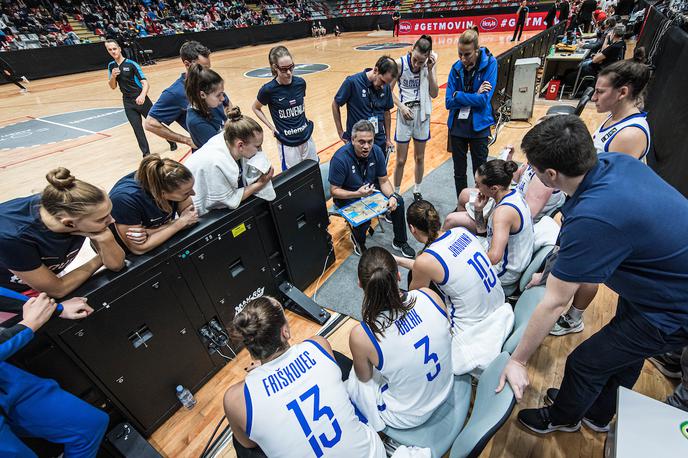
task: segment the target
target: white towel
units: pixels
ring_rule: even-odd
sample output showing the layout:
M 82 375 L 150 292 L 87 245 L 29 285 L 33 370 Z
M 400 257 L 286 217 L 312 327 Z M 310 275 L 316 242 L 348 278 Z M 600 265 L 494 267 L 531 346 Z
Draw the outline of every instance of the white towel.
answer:
M 555 220 L 545 214 L 538 222 L 534 224 L 534 246 L 533 253 L 537 252 L 542 247 L 548 245 L 555 245 L 561 228 Z
M 431 449 L 427 448 L 421 448 L 413 446 L 408 447 L 404 445 L 399 446 L 391 457 L 392 458 L 431 458 Z
M 502 345 L 511 333 L 514 321 L 514 316 L 512 307 L 509 303 L 505 303 L 489 315 L 482 321 L 453 336 L 452 341 L 452 360 L 453 372 L 457 375 L 469 373 L 477 378 L 482 372 L 501 352 Z
M 258 180 L 263 174 L 267 173 L 271 165 L 270 162 L 264 152 L 258 151 L 254 156 L 249 159 L 242 158 L 243 178 L 245 185 L 247 186 Z M 261 189 L 255 193 L 256 196 L 268 201 L 274 200 L 276 196 L 272 182 L 271 180 Z
M 427 64 L 421 68 L 420 77 L 420 119 L 422 123 L 431 116 L 432 108 L 432 99 L 429 93 L 429 85 L 428 72 L 429 72 Z M 437 53 L 432 52 L 433 57 L 437 60 Z

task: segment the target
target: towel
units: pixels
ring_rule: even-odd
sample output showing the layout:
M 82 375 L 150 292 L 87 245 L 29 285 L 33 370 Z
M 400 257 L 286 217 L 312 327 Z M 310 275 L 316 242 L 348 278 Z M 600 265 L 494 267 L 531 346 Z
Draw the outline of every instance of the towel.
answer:
M 431 449 L 427 448 L 421 448 L 413 446 L 408 447 L 404 445 L 402 445 L 397 448 L 391 458 L 431 458 Z
M 269 160 L 263 151 L 258 151 L 254 156 L 249 159 L 242 158 L 243 178 L 245 185 L 247 186 L 258 180 L 261 176 L 269 171 L 271 165 Z M 268 201 L 274 200 L 276 196 L 272 182 L 271 180 L 261 189 L 255 193 L 256 196 Z
M 538 222 L 534 224 L 534 246 L 533 253 L 537 252 L 541 247 L 549 245 L 555 245 L 561 228 L 555 220 L 548 216 L 544 215 Z
M 425 120 L 430 118 L 432 110 L 432 100 L 429 93 L 429 85 L 428 72 L 429 72 L 427 64 L 421 68 L 420 77 L 420 119 L 423 123 Z M 431 53 L 436 60 L 438 55 L 434 52 Z

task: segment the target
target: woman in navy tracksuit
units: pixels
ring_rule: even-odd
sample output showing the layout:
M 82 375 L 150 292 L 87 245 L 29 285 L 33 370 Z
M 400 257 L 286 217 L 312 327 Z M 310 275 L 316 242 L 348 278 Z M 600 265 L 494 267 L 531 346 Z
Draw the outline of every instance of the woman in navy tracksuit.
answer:
M 450 111 L 447 123 L 454 166 L 454 178 L 457 196 L 457 201 L 461 190 L 467 187 L 467 155 L 469 147 L 474 171 L 487 160 L 490 128 L 494 123 L 492 112 L 491 100 L 497 80 L 497 61 L 488 49 L 479 47 L 477 33 L 470 28 L 460 36 L 458 49 L 459 59 L 453 66 L 449 75 L 446 93 L 445 106 Z
M 34 298 L 29 298 L 6 288 L 0 288 L 0 311 L 22 314 L 22 321 L 10 328 L 0 328 L 0 456 L 7 456 L 24 458 L 35 457 L 35 453 L 22 442 L 18 437 L 38 437 L 64 445 L 64 457 L 69 458 L 88 458 L 95 457 L 109 421 L 108 415 L 80 399 L 61 389 L 55 381 L 34 376 L 4 361 L 22 348 L 33 338 L 34 332 L 55 315 L 68 319 L 77 319 L 85 317 L 93 311 L 86 303 L 84 298 L 73 298 L 58 305 L 44 293 Z

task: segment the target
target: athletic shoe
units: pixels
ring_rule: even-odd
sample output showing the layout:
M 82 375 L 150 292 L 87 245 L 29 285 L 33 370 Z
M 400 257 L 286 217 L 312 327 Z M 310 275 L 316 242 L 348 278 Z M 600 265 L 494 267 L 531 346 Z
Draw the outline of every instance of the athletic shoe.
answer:
M 539 434 L 545 434 L 557 431 L 568 432 L 575 432 L 579 430 L 581 426 L 581 422 L 580 421 L 575 424 L 567 425 L 552 425 L 548 407 L 544 407 L 537 409 L 523 409 L 518 414 L 518 420 L 526 427 L 532 431 Z
M 401 252 L 402 256 L 406 258 L 413 259 L 416 255 L 415 251 L 411 248 L 407 242 L 397 243 L 398 242 L 393 242 L 392 247 L 396 250 L 400 252 Z
M 171 142 L 169 143 L 170 149 L 170 151 L 175 151 L 179 148 L 178 147 L 177 143 L 173 142 Z
M 584 325 L 582 317 L 578 320 L 573 319 L 566 313 L 561 316 L 555 324 L 549 334 L 556 336 L 560 336 L 572 333 L 576 333 L 580 332 L 584 329 Z
M 31 82 L 24 76 L 22 76 L 21 79 L 24 83 L 28 84 Z
M 393 222 L 391 218 L 391 211 L 390 213 L 389 211 L 385 213 L 383 217 L 384 221 L 390 224 L 394 223 Z
M 413 196 L 414 201 L 419 201 L 423 200 L 422 194 L 419 192 L 415 192 L 414 191 Z
M 27 88 L 23 88 L 18 91 L 22 94 L 25 94 L 29 92 Z
M 649 361 L 664 375 L 669 378 L 676 379 L 681 379 L 682 375 L 681 368 L 680 364 L 676 361 L 672 359 L 667 357 L 666 354 L 662 354 L 648 358 Z
M 362 255 L 362 251 L 365 251 L 365 246 L 360 246 L 356 241 L 352 233 L 350 233 L 350 239 L 353 246 L 353 251 L 357 256 L 361 256 Z
M 610 425 L 608 424 L 603 425 L 590 419 L 586 417 L 583 417 L 582 422 L 585 426 L 592 430 L 596 432 L 608 432 L 610 429 Z M 546 406 L 551 406 L 559 393 L 559 389 L 555 388 L 550 388 L 546 390 L 546 393 L 544 398 Z

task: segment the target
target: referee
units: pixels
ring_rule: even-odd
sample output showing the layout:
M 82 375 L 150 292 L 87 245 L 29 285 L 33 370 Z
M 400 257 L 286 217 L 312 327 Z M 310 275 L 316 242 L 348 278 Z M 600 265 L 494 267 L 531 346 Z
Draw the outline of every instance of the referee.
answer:
M 144 157 L 151 153 L 143 126 L 143 121 L 153 105 L 147 94 L 149 89 L 149 84 L 139 64 L 122 56 L 122 51 L 116 40 L 109 39 L 105 41 L 106 50 L 114 60 L 108 64 L 108 83 L 111 89 L 119 88 L 122 94 L 125 114 L 134 131 L 140 149 Z M 177 143 L 168 141 L 171 152 L 177 149 Z

